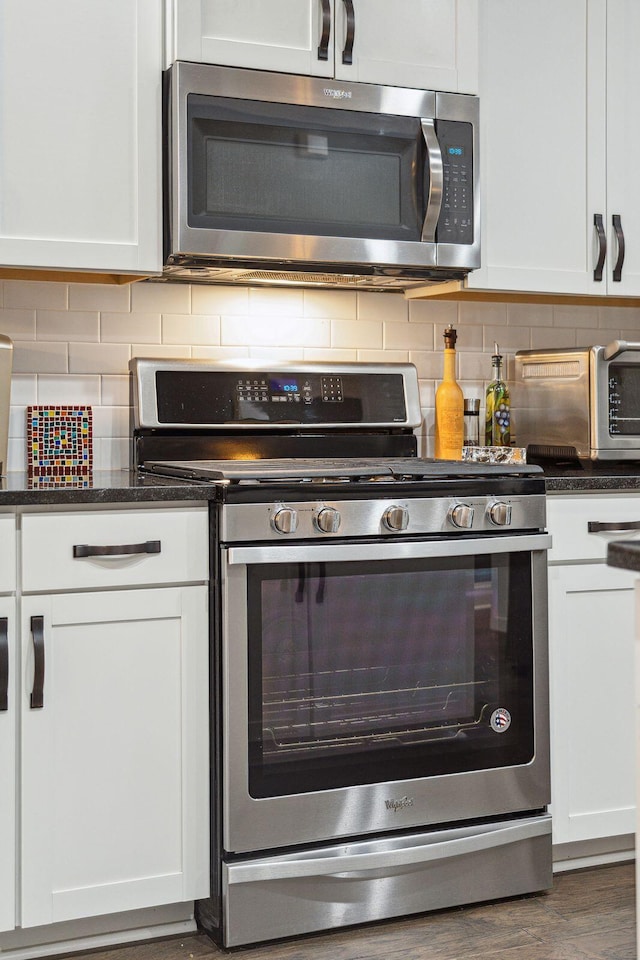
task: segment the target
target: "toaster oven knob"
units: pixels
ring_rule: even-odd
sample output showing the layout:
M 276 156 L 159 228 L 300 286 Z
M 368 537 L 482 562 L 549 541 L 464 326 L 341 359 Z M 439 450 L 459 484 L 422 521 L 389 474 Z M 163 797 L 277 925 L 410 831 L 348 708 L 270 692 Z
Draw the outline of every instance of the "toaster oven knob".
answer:
M 494 525 L 501 526 L 508 526 L 511 522 L 511 504 L 500 501 L 496 501 L 488 506 L 487 512 L 489 519 Z
M 385 527 L 392 531 L 402 531 L 407 529 L 409 517 L 408 509 L 404 506 L 394 505 L 386 509 L 382 517 L 382 521 Z
M 336 533 L 339 529 L 341 521 L 340 513 L 336 509 L 329 507 L 323 507 L 315 516 L 315 525 L 322 533 Z
M 285 534 L 295 533 L 298 521 L 297 513 L 294 509 L 287 507 L 282 507 L 275 512 L 272 518 L 272 525 L 276 531 Z
M 457 503 L 450 508 L 448 514 L 448 518 L 452 525 L 459 528 L 471 528 L 473 523 L 474 509 L 471 505 L 463 503 Z

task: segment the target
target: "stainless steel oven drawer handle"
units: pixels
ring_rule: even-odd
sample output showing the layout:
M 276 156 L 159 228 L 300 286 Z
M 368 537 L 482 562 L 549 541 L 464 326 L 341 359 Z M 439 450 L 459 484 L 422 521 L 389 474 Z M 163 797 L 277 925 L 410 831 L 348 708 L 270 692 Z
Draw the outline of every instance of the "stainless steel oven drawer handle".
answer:
M 421 234 L 421 242 L 436 242 L 436 230 L 441 210 L 443 190 L 443 164 L 442 155 L 433 120 L 422 119 L 421 126 L 427 150 L 429 169 L 429 188 L 426 211 Z
M 161 551 L 161 541 L 155 540 L 136 544 L 114 545 L 89 545 L 85 544 L 73 546 L 73 558 L 104 557 L 125 556 L 139 554 L 159 554 Z
M 369 872 L 461 856 L 548 834 L 551 828 L 549 817 L 516 824 L 492 829 L 469 837 L 451 838 L 439 842 L 395 849 L 350 855 L 340 855 L 316 858 L 282 860 L 275 858 L 259 864 L 238 864 L 228 871 L 228 883 L 246 883 L 312 876 L 328 876 L 356 872 Z
M 640 530 L 640 521 L 589 521 L 588 524 L 588 533 L 612 532 Z
M 433 541 L 356 544 L 312 544 L 292 546 L 276 545 L 260 547 L 234 547 L 228 549 L 227 559 L 229 564 L 256 564 L 352 561 L 434 558 L 439 557 L 474 556 L 483 554 L 546 550 L 550 549 L 552 540 L 550 534 L 531 534 L 533 535 L 497 536 L 470 539 L 453 537 Z

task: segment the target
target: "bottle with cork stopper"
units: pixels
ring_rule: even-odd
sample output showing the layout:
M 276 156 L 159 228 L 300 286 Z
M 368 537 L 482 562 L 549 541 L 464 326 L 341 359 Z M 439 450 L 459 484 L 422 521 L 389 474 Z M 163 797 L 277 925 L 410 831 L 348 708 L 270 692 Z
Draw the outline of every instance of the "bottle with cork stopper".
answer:
M 435 459 L 461 460 L 464 437 L 464 400 L 462 390 L 456 380 L 456 353 L 455 346 L 457 338 L 456 330 L 450 324 L 444 331 L 444 354 L 443 377 L 436 391 L 435 400 Z

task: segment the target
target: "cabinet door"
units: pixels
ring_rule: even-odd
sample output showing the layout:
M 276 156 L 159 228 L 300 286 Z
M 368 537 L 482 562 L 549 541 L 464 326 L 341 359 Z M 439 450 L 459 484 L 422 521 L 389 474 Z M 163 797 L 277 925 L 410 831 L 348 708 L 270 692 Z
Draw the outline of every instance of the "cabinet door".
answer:
M 549 569 L 549 598 L 553 839 L 556 844 L 635 833 L 635 701 L 634 678 L 634 585 L 637 575 L 596 563 L 553 566 Z
M 16 757 L 15 748 L 16 726 L 15 722 L 16 712 L 17 674 L 15 650 L 16 616 L 14 597 L 0 597 L 0 769 L 1 773 L 0 802 L 0 931 L 12 930 L 16 923 L 16 900 L 15 896 L 16 870 L 15 852 L 16 846 L 15 784 Z
M 25 927 L 208 896 L 209 891 L 207 593 L 206 586 L 25 597 L 22 610 L 23 664 L 22 715 L 22 923 Z M 35 685 L 35 706 L 31 698 L 39 669 L 42 683 Z M 36 706 L 39 686 L 42 690 L 42 706 Z M 42 618 L 42 636 L 33 618 Z
M 640 58 L 638 54 L 638 43 L 640 39 L 640 4 L 635 0 L 607 0 L 607 170 L 607 214 L 606 225 L 608 233 L 607 280 L 608 294 L 623 296 L 638 296 L 640 292 L 640 179 L 638 175 L 638 158 L 640 154 L 640 114 L 638 110 L 637 93 L 640 88 Z M 615 215 L 620 216 L 620 224 L 624 234 L 624 257 L 619 280 L 615 279 L 614 269 L 618 259 L 619 249 L 612 220 Z
M 594 214 L 606 215 L 605 89 L 606 73 L 606 5 L 597 0 L 538 0 L 522 3 L 504 0 L 481 4 L 480 23 L 481 172 L 483 213 L 482 269 L 471 273 L 469 287 L 582 294 L 606 294 L 606 270 L 601 284 L 594 281 L 597 250 Z
M 112 0 L 108 3 L 87 3 L 83 0 L 4 0 L 0 6 L 0 90 L 0 265 L 9 265 L 140 273 L 161 270 L 161 125 L 162 9 L 157 0 Z
M 333 76 L 333 48 L 334 36 L 333 11 L 335 0 L 173 0 L 173 42 L 170 41 L 169 61 L 177 59 L 283 72 L 327 76 Z
M 340 79 L 454 92 L 477 93 L 478 30 L 477 0 L 403 0 L 401 16 L 396 7 L 387 0 L 354 0 L 354 17 L 350 28 L 347 7 L 341 0 L 335 0 L 335 76 Z M 346 62 L 344 54 L 351 35 L 353 48 L 352 63 Z

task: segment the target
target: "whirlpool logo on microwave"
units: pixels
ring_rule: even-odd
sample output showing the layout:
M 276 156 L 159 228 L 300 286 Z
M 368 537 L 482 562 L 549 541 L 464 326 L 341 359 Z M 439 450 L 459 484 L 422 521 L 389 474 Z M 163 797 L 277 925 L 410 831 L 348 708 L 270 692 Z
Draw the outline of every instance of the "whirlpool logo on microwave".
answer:
M 398 799 L 391 799 L 385 800 L 385 805 L 388 810 L 392 810 L 394 813 L 413 806 L 415 800 L 411 797 L 405 796 Z
M 352 98 L 352 92 L 350 91 L 332 88 L 324 88 L 323 91 L 324 95 L 331 98 L 340 100 Z

